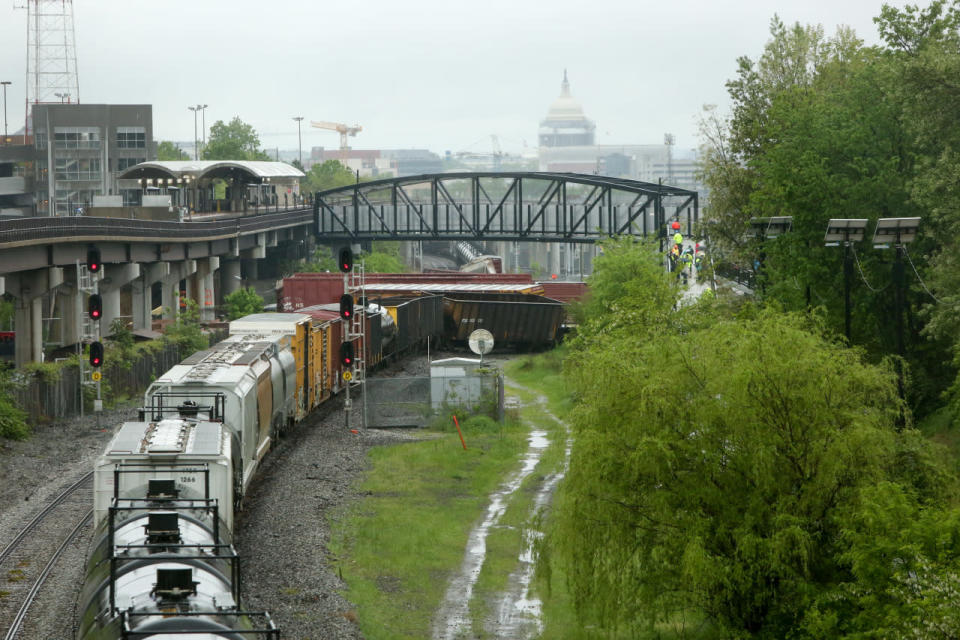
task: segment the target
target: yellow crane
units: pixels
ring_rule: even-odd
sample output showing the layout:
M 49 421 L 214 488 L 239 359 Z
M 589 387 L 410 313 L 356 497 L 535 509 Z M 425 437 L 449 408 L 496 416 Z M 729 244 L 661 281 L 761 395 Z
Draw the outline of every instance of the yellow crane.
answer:
M 323 121 L 311 121 L 311 126 L 315 128 L 330 130 L 334 130 L 340 133 L 340 150 L 347 150 L 350 148 L 347 143 L 347 136 L 355 137 L 358 132 L 362 131 L 362 127 L 356 124 L 351 127 L 345 124 Z

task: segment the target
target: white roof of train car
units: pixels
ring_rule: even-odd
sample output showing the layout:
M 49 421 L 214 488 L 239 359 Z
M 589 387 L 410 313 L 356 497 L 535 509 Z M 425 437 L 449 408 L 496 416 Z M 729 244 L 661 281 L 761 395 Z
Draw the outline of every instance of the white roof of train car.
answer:
M 248 315 L 230 322 L 229 329 L 230 334 L 247 333 L 277 333 L 291 335 L 295 333 L 297 325 L 311 319 L 309 315 L 296 313 L 260 313 Z

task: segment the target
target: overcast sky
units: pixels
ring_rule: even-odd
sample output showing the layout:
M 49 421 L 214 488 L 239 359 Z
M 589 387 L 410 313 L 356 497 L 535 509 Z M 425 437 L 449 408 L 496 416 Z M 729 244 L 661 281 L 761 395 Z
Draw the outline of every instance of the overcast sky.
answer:
M 206 103 L 206 125 L 237 116 L 257 129 L 264 147 L 297 148 L 297 127 L 292 116 L 305 116 L 302 132 L 304 153 L 312 146 L 338 147 L 338 134 L 306 126 L 311 119 L 362 125 L 363 131 L 351 141 L 353 148 L 426 148 L 436 151 L 490 151 L 492 133 L 506 152 L 536 145 L 538 124 L 559 92 L 564 67 L 568 70 L 573 95 L 597 125 L 597 141 L 604 144 L 660 144 L 666 131 L 675 134 L 678 151 L 697 147 L 696 120 L 703 104 L 729 105 L 724 85 L 735 73 L 737 56 L 758 57 L 769 36 L 769 21 L 775 12 L 787 23 L 822 24 L 830 35 L 840 23 L 851 26 L 868 44 L 878 41 L 872 18 L 880 13 L 880 0 L 482 0 L 366 0 L 362 2 L 233 0 L 74 0 L 74 16 L 81 102 L 152 104 L 156 139 L 193 140 L 194 115 L 186 106 Z M 8 80 L 7 111 L 11 133 L 23 126 L 27 11 L 0 2 L 0 80 Z

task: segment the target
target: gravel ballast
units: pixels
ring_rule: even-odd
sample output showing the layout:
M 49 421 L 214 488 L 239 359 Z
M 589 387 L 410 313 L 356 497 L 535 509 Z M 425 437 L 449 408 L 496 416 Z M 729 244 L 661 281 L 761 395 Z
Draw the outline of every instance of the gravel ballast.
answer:
M 342 395 L 290 431 L 267 457 L 237 519 L 234 543 L 241 558 L 243 607 L 250 611 L 268 610 L 285 638 L 338 640 L 362 638 L 352 605 L 336 593 L 346 587 L 331 567 L 326 546 L 330 538 L 329 515 L 358 497 L 354 488 L 367 467 L 367 452 L 371 447 L 418 438 L 416 430 L 360 430 L 359 402 L 355 400 L 352 421 L 356 434 L 345 426 Z M 21 442 L 0 440 L 0 540 L 10 540 L 51 499 L 92 467 L 121 422 L 136 418 L 135 405 L 102 413 L 99 429 L 94 415 L 37 426 L 31 439 Z M 62 559 L 55 576 L 32 609 L 20 638 L 72 639 L 77 596 L 80 590 L 92 532 L 89 527 Z M 427 370 L 424 357 L 395 366 L 384 375 L 419 375 Z M 1 593 L 7 576 L 0 576 Z

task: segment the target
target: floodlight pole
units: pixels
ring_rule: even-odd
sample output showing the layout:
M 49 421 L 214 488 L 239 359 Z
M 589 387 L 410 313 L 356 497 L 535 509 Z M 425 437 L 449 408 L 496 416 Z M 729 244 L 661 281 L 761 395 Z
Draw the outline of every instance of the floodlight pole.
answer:
M 845 312 L 845 334 L 849 345 L 852 344 L 851 329 L 851 282 L 853 273 L 852 248 L 849 238 L 849 231 L 846 231 L 844 245 L 844 290 Z
M 895 258 L 893 269 L 893 278 L 895 285 L 895 305 L 896 321 L 897 343 L 897 351 L 901 358 L 905 357 L 905 346 L 903 321 L 904 299 L 904 267 L 902 259 L 904 248 L 900 241 L 900 233 L 898 229 Z

